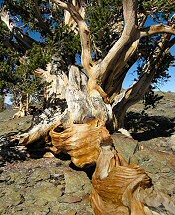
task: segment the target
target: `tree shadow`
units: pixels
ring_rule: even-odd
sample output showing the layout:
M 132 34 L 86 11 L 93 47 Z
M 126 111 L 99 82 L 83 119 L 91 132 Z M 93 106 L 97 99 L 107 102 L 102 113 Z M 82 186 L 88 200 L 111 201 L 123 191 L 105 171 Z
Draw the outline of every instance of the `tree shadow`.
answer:
M 52 94 L 51 96 L 50 94 L 49 100 L 44 103 L 43 107 L 39 105 L 30 105 L 29 107 L 29 111 L 28 113 L 33 116 L 31 126 L 27 129 L 29 130 L 34 126 L 38 124 L 43 121 L 43 114 L 45 114 L 48 118 L 48 119 L 54 116 L 54 114 L 59 110 L 62 114 L 67 107 L 68 107 L 66 99 L 64 99 L 56 98 L 56 94 Z
M 43 140 L 33 143 L 32 143 L 25 148 L 27 149 L 25 149 L 20 145 L 18 140 L 14 140 L 12 137 L 16 135 L 18 133 L 14 132 L 4 135 L 0 136 L 0 167 L 4 166 L 7 163 L 12 163 L 16 161 L 24 161 L 30 159 L 38 159 L 43 158 L 44 154 L 47 152 L 51 152 L 50 149 L 50 145 L 49 145 Z M 92 180 L 92 176 L 95 170 L 95 165 L 88 165 L 83 168 L 80 168 L 76 166 L 71 162 L 70 163 L 69 167 L 77 171 L 84 171 L 87 175 L 90 180 Z M 66 153 L 60 152 L 62 153 L 56 154 L 54 156 L 60 160 L 65 161 L 69 160 L 71 161 L 71 156 Z M 59 162 L 58 161 L 57 167 L 59 167 L 63 163 Z
M 18 133 L 16 132 L 12 132 L 5 135 L 0 136 L 0 166 L 4 166 L 6 162 L 12 163 L 13 162 L 17 160 L 26 160 L 27 158 L 27 154 L 26 150 L 23 150 L 23 148 L 19 146 L 19 141 L 15 140 L 12 140 L 12 136 L 16 135 Z
M 71 161 L 71 156 L 69 154 L 62 152 L 61 152 L 58 154 L 53 155 L 60 160 L 65 161 Z
M 10 132 L 10 133 L 0 136 L 0 166 L 4 166 L 7 163 L 12 163 L 16 161 L 24 161 L 29 159 L 38 159 L 43 158 L 44 154 L 47 152 L 51 152 L 50 147 L 48 144 L 49 143 L 46 143 L 44 138 L 39 141 L 32 143 L 26 146 L 20 144 L 18 139 L 13 138 L 19 133 L 17 132 Z
M 55 110 L 59 107 L 62 113 L 68 106 L 67 107 L 67 103 L 66 99 L 63 99 L 57 98 L 57 95 L 53 93 L 53 94 L 49 96 L 49 99 L 45 102 L 44 109 L 46 108 L 50 108 L 55 109 Z
M 71 162 L 69 166 L 71 168 L 77 171 L 84 171 L 87 175 L 87 177 L 91 180 L 92 180 L 92 176 L 95 170 L 96 166 L 95 164 L 93 165 L 88 165 L 82 168 L 78 167 L 72 162 Z
M 144 113 L 128 112 L 125 119 L 125 127 L 126 129 L 131 131 L 132 135 L 133 138 L 139 141 L 149 140 L 153 138 L 162 137 L 167 137 L 172 135 L 172 134 L 175 130 L 175 117 L 171 118 L 163 116 L 149 116 L 148 114 Z
M 28 154 L 29 154 L 31 159 L 38 159 L 43 158 L 44 154 L 49 151 L 48 148 L 47 144 L 44 139 L 40 139 L 42 140 L 29 144 L 26 148 L 27 148 L 26 150 Z

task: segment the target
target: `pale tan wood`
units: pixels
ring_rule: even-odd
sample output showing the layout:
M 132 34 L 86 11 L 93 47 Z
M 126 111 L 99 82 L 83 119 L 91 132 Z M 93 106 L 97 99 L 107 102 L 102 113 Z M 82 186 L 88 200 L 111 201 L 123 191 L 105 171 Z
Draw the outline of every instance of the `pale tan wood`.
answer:
M 146 189 L 152 186 L 151 180 L 148 176 L 143 169 L 136 165 L 128 165 L 122 157 L 122 156 L 117 153 L 113 148 L 113 150 L 108 146 L 102 147 L 100 154 L 96 163 L 96 169 L 92 179 L 92 186 L 93 184 L 91 199 L 91 203 L 93 208 L 96 215 L 112 215 L 110 214 L 122 215 L 120 214 L 127 215 L 131 214 L 134 215 L 146 215 L 151 214 L 150 210 L 145 211 L 143 203 L 139 199 L 134 196 L 134 193 L 138 190 Z M 104 169 L 106 170 L 104 174 Z
M 82 168 L 87 165 L 96 164 L 96 168 L 92 178 L 92 185 L 91 204 L 96 215 L 108 215 L 112 214 L 121 215 L 119 214 L 128 215 L 157 215 L 159 214 L 148 207 L 155 207 L 155 205 L 163 205 L 167 210 L 172 211 L 174 206 L 170 204 L 171 200 L 154 189 L 151 179 L 144 170 L 135 164 L 129 164 L 115 148 L 111 136 L 105 126 L 104 122 L 96 119 L 86 118 L 82 124 L 74 124 L 66 129 L 60 126 L 50 131 L 50 134 L 52 138 L 53 150 L 54 154 L 59 154 L 61 152 L 68 153 L 71 157 L 72 162 L 77 166 Z

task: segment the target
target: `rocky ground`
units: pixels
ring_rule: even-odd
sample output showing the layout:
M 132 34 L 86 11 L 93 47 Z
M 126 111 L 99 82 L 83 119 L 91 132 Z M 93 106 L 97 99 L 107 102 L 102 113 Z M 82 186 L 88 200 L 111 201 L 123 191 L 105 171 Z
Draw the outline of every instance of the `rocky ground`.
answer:
M 14 132 L 14 133 L 17 132 L 23 131 L 27 129 L 31 126 L 32 118 L 31 114 L 23 118 L 19 118 L 13 119 L 13 115 L 18 111 L 16 110 L 6 110 L 2 112 L 0 112 L 0 136 L 3 135 Z
M 86 173 L 82 171 L 77 171 L 69 167 L 71 161 L 63 161 L 57 158 L 42 158 L 37 160 L 31 159 L 21 162 L 15 162 L 7 165 L 1 168 L 1 174 L 0 178 L 1 188 L 0 196 L 1 200 L 0 207 L 0 214 L 8 214 L 23 215 L 27 214 L 34 215 L 44 215 L 48 214 L 59 215 L 73 215 L 75 214 L 90 215 L 94 214 L 90 206 L 89 199 L 90 194 L 91 190 L 91 183 Z
M 31 116 L 24 117 L 23 119 L 11 119 L 14 113 L 13 109 L 0 113 L 0 200 L 0 214 L 31 215 L 35 214 L 38 215 L 50 214 L 61 215 L 90 215 L 94 214 L 90 204 L 91 178 L 94 168 L 78 169 L 71 163 L 70 157 L 61 154 L 58 158 L 47 156 L 45 148 L 38 149 L 32 146 L 27 149 L 27 152 L 20 149 L 20 146 L 8 142 L 8 136 L 25 130 L 31 126 Z M 175 114 L 175 94 L 169 94 L 155 110 L 148 110 L 144 116 L 142 113 L 143 108 L 141 103 L 131 109 L 128 115 L 128 128 L 132 133 L 133 137 L 138 140 L 133 140 L 120 134 L 113 134 L 115 146 L 124 156 L 130 163 L 137 163 L 144 168 L 151 177 L 153 181 L 155 188 L 160 190 L 161 198 L 167 203 L 165 208 L 160 205 L 155 205 L 156 211 L 163 215 L 166 214 L 170 215 L 174 214 L 173 203 L 175 206 L 175 126 L 174 118 Z
M 79 171 L 71 162 L 70 157 L 62 155 L 56 158 L 51 156 L 47 156 L 46 151 L 41 147 L 30 147 L 26 150 L 22 150 L 16 143 L 9 143 L 9 136 L 14 135 L 19 132 L 22 132 L 30 127 L 32 122 L 32 116 L 27 116 L 20 119 L 13 119 L 13 114 L 17 111 L 11 110 L 6 110 L 0 113 L 0 193 L 0 214 L 31 215 L 43 215 L 47 214 L 60 215 L 73 215 L 77 214 L 86 215 L 90 215 L 94 214 L 90 205 L 91 179 L 90 181 L 91 174 L 88 174 L 88 170 Z M 46 158 L 42 158 L 44 153 Z

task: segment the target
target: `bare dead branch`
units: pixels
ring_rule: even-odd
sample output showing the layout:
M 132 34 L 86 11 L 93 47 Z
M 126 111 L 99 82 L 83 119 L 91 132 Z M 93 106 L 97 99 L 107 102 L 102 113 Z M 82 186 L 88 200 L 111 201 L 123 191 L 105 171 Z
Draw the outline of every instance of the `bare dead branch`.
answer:
M 168 52 L 171 47 L 170 46 L 166 47 L 169 40 L 170 40 L 171 36 L 170 34 L 166 34 L 166 36 L 162 36 L 162 39 L 154 51 L 153 54 L 151 53 L 149 58 L 147 64 L 145 64 L 144 72 L 143 73 L 138 80 L 139 81 L 134 82 L 132 86 L 122 93 L 122 98 L 120 98 L 120 95 L 116 95 L 115 99 L 113 100 L 117 101 L 113 103 L 113 110 L 117 116 L 119 114 L 121 117 L 121 109 L 124 117 L 125 113 L 126 110 L 132 105 L 136 103 L 143 98 L 143 97 L 147 91 L 154 77 L 155 73 L 159 68 L 159 67 L 167 52 Z M 120 125 L 119 121 L 119 123 L 115 126 L 119 127 L 124 125 Z
M 56 0 L 52 1 L 62 8 L 68 11 L 71 15 L 77 24 L 78 25 L 81 42 L 82 50 L 81 59 L 82 57 L 82 64 L 83 66 L 86 70 L 89 76 L 91 76 L 92 70 L 91 71 L 92 63 L 91 48 L 90 35 L 90 31 L 86 23 L 83 19 L 83 18 L 77 10 L 75 6 L 72 4 L 68 2 L 66 3 L 62 1 L 58 0 Z
M 77 24 L 71 15 L 67 10 L 65 10 L 64 15 L 64 19 L 65 25 L 68 25 L 76 34 L 78 33 Z M 72 4 L 74 5 L 76 9 L 84 20 L 85 14 L 85 8 L 81 6 L 83 5 L 80 4 L 80 1 L 74 0 L 72 0 Z
M 108 99 L 107 95 L 100 86 L 101 85 L 97 84 L 97 79 L 96 70 L 93 64 L 92 58 L 91 47 L 90 35 L 90 31 L 86 23 L 74 5 L 68 2 L 66 3 L 62 1 L 58 0 L 56 0 L 52 1 L 62 8 L 68 11 L 76 22 L 78 26 L 81 42 L 82 52 L 81 54 L 82 64 L 86 71 L 89 77 L 88 86 L 88 91 L 90 96 L 98 96 L 99 93 L 106 103 L 109 103 L 109 99 Z
M 134 31 L 137 24 L 137 0 L 123 0 L 123 13 L 125 22 L 125 26 L 124 31 L 126 31 L 126 34 L 131 34 L 131 31 Z
M 120 72 L 122 68 L 126 65 L 127 61 L 133 56 L 138 45 L 138 42 L 140 37 L 139 32 L 137 29 L 137 14 L 136 16 L 137 1 L 135 0 L 128 0 L 130 1 L 123 0 L 123 10 L 125 25 L 123 32 L 120 38 L 114 45 L 103 60 L 100 65 L 100 69 L 98 74 L 98 78 L 104 82 L 109 75 L 111 80 L 116 72 Z
M 10 22 L 10 17 L 8 13 L 6 11 L 6 6 L 5 6 L 1 9 L 0 14 L 1 20 L 4 22 L 10 31 L 11 33 L 13 29 L 13 28 L 15 24 L 11 21 Z
M 5 5 L 0 12 L 0 15 L 1 19 L 6 25 L 10 31 L 13 36 L 15 37 L 19 44 L 22 44 L 24 49 L 28 49 L 32 48 L 34 42 L 36 42 L 33 38 L 29 37 L 26 33 L 25 35 L 22 30 L 18 27 L 16 25 L 10 18 L 9 14 L 8 13 L 5 9 L 6 9 Z
M 30 131 L 27 132 L 22 134 L 18 134 L 16 138 L 19 139 L 19 142 L 24 145 L 27 145 L 37 141 L 38 140 L 46 137 L 47 134 L 52 128 L 61 124 L 61 120 L 67 115 L 67 109 L 62 113 L 59 112 L 57 113 L 52 117 L 48 119 L 48 113 L 46 113 L 50 111 L 52 111 L 47 109 L 47 112 L 45 111 L 40 117 L 42 117 L 43 120 L 37 125 L 33 127 Z
M 141 31 L 140 36 L 142 37 L 149 36 L 160 33 L 166 33 L 175 34 L 175 25 L 170 26 L 162 24 L 156 24 L 158 25 L 154 25 L 149 27 L 142 30 Z
M 110 72 L 105 82 L 105 89 L 106 93 L 110 96 L 113 94 L 115 86 L 116 85 L 120 84 L 121 80 L 120 78 L 125 76 L 124 68 L 127 64 L 129 60 L 135 53 L 139 44 L 139 37 L 137 40 L 132 43 L 129 43 L 123 47 L 123 50 L 118 57 L 115 58 L 118 60 L 114 65 L 113 63 L 110 70 L 109 70 Z

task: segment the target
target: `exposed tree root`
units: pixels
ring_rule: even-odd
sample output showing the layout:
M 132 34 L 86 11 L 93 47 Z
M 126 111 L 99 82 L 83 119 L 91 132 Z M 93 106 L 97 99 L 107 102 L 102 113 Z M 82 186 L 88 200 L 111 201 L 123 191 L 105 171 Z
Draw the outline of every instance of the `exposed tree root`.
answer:
M 52 138 L 53 149 L 55 153 L 65 152 L 71 155 L 72 162 L 79 167 L 83 167 L 88 164 L 92 164 L 96 163 L 96 169 L 92 178 L 92 186 L 93 186 L 91 198 L 91 203 L 96 215 L 109 215 L 113 214 L 124 215 L 157 215 L 158 213 L 149 208 L 156 208 L 155 205 L 159 206 L 163 205 L 167 210 L 172 211 L 174 206 L 172 206 L 168 197 L 162 196 L 160 192 L 154 190 L 151 179 L 144 170 L 135 164 L 129 165 L 127 161 L 123 157 L 114 147 L 112 138 L 105 126 L 103 121 L 95 119 L 86 119 L 84 124 L 74 124 L 65 130 L 60 127 L 56 129 L 51 130 L 50 134 Z
M 27 132 L 22 134 L 19 134 L 14 138 L 19 139 L 20 144 L 26 145 L 30 144 L 46 137 L 48 133 L 52 128 L 57 126 L 61 124 L 64 124 L 64 119 L 67 117 L 68 113 L 67 108 L 62 114 L 56 113 L 52 115 L 54 116 L 50 116 L 51 112 L 52 111 L 47 110 L 47 114 L 46 111 L 39 117 L 42 119 L 40 123 L 36 125 L 31 129 Z

